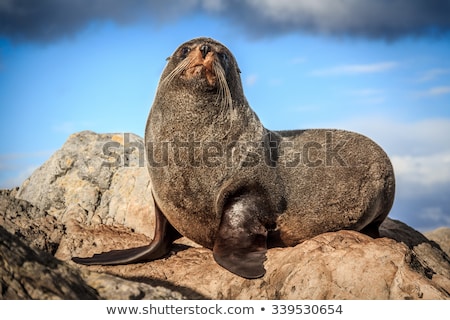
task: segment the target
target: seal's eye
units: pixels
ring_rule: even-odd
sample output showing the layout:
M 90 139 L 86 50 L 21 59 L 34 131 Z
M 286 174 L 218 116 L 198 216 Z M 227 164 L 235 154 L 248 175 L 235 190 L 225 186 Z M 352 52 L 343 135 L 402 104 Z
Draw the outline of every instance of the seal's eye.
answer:
M 218 55 L 219 58 L 222 65 L 225 70 L 229 69 L 228 68 L 229 63 L 229 59 L 227 54 L 223 52 L 219 52 Z
M 191 50 L 189 47 L 184 47 L 182 48 L 181 49 L 181 58 L 184 59 L 185 59 Z
M 224 62 L 228 61 L 228 57 L 226 53 L 220 52 L 218 53 L 219 59 L 222 61 L 220 62 Z

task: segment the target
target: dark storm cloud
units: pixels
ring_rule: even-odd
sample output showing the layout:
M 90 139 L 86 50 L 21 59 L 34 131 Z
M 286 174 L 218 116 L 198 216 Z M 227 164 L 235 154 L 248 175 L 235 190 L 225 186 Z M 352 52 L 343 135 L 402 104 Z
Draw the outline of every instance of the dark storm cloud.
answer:
M 73 1 L 57 0 L 0 0 L 0 35 L 12 38 L 16 40 L 49 41 L 72 35 L 93 21 L 112 21 L 119 24 L 131 23 L 142 18 L 155 23 L 169 21 L 194 9 L 190 2 L 181 0 L 173 1 L 173 5 L 166 4 L 162 1 L 126 0 L 77 0 Z
M 243 8 L 229 13 L 238 17 L 247 31 L 255 35 L 275 34 L 287 32 L 296 32 L 315 33 L 339 36 L 347 35 L 374 38 L 394 39 L 400 37 L 410 35 L 418 35 L 431 32 L 436 33 L 448 32 L 450 28 L 450 1 L 444 0 L 326 0 L 315 1 L 310 0 L 249 0 L 241 3 Z
M 450 1 L 444 0 L 307 0 L 229 0 L 174 0 L 168 1 L 136 0 L 85 0 L 71 1 L 49 0 L 0 0 L 0 35 L 19 40 L 50 41 L 65 36 L 74 34 L 92 21 L 113 21 L 117 23 L 130 23 L 138 19 L 145 20 L 155 23 L 169 23 L 177 18 L 199 12 L 203 12 L 219 19 L 228 19 L 231 25 L 253 37 L 275 36 L 286 33 L 301 33 L 324 34 L 336 36 L 355 36 L 385 39 L 394 39 L 404 36 L 415 35 L 448 33 L 450 29 Z

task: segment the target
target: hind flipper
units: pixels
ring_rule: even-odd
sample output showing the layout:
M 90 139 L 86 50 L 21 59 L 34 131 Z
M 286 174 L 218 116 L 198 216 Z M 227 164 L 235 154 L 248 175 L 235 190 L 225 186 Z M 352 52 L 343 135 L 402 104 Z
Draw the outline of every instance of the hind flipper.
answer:
M 267 245 L 267 230 L 261 223 L 258 218 L 261 214 L 260 209 L 258 204 L 252 196 L 244 197 L 241 196 L 233 200 L 232 203 L 225 208 L 213 248 L 213 256 L 217 263 L 229 271 L 242 277 L 252 279 L 261 277 L 265 274 L 264 263 L 266 259 Z
M 162 257 L 168 253 L 173 241 L 181 237 L 181 236 L 172 226 L 155 203 L 155 230 L 153 240 L 149 245 L 133 248 L 121 250 L 115 250 L 94 255 L 94 256 L 86 258 L 73 257 L 72 260 L 77 263 L 87 265 L 114 265 L 134 263 L 154 260 Z

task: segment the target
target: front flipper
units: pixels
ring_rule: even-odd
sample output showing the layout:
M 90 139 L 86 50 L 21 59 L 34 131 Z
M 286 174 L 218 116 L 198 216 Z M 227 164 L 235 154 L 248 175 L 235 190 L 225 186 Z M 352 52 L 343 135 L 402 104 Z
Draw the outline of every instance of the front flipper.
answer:
M 171 245 L 173 241 L 181 237 L 181 236 L 173 227 L 162 213 L 155 202 L 155 230 L 152 242 L 148 245 L 135 248 L 120 250 L 115 250 L 98 254 L 88 258 L 73 257 L 72 260 L 77 263 L 87 265 L 112 265 L 127 264 L 154 260 L 160 258 L 168 253 Z
M 260 204 L 261 198 L 251 195 L 245 195 L 234 198 L 225 208 L 213 248 L 213 256 L 217 263 L 231 272 L 245 278 L 252 279 L 261 277 L 265 274 L 264 263 L 266 259 L 267 245 L 267 230 L 260 221 L 262 210 Z

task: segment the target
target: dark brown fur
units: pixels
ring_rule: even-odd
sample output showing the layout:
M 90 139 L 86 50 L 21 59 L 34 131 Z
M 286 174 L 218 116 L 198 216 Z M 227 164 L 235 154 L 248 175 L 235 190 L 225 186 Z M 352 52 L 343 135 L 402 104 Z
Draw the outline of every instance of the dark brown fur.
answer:
M 365 136 L 342 130 L 305 130 L 276 132 L 265 129 L 246 101 L 242 88 L 238 66 L 232 54 L 225 46 L 210 38 L 197 38 L 182 44 L 170 58 L 161 78 L 160 84 L 147 122 L 145 139 L 154 200 L 157 206 L 157 217 L 167 228 L 157 230 L 154 242 L 164 242 L 164 249 L 181 234 L 212 250 L 217 262 L 232 272 L 247 278 L 261 277 L 265 271 L 263 266 L 267 245 L 295 245 L 320 233 L 345 229 L 353 229 L 377 235 L 378 227 L 388 214 L 394 199 L 394 175 L 390 161 L 381 148 Z M 148 246 L 126 262 L 156 259 L 156 254 Z M 100 258 L 93 257 L 79 263 L 93 263 Z M 166 238 L 157 232 L 169 234 Z

